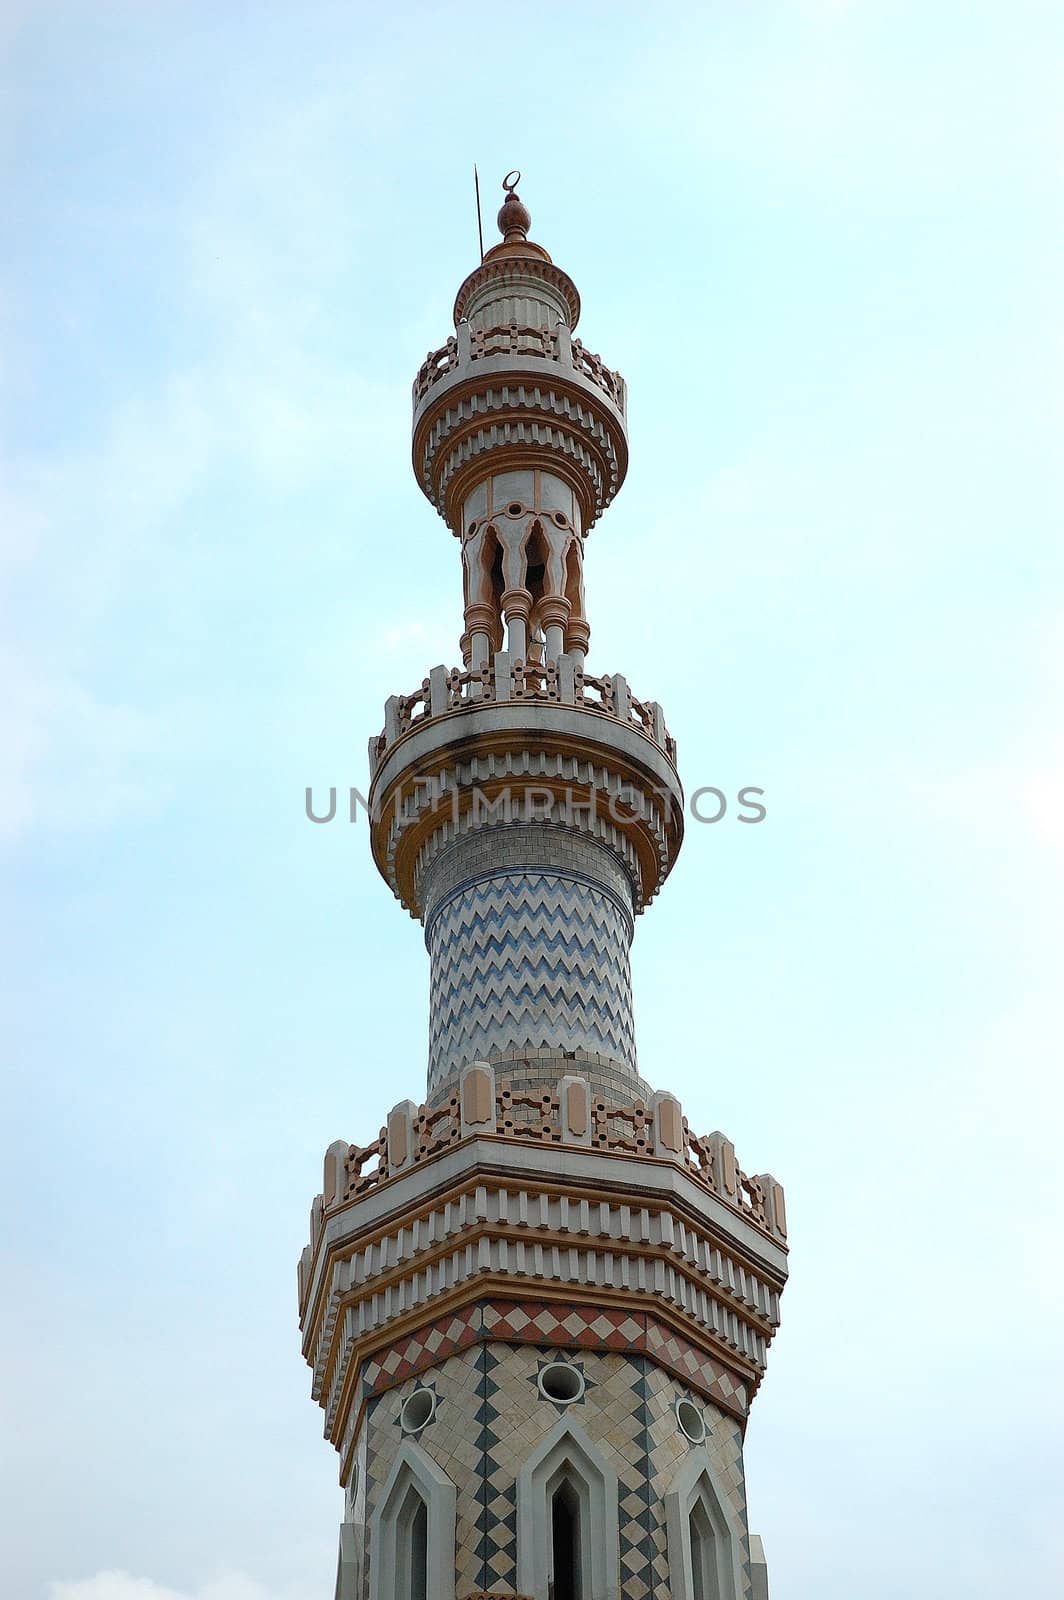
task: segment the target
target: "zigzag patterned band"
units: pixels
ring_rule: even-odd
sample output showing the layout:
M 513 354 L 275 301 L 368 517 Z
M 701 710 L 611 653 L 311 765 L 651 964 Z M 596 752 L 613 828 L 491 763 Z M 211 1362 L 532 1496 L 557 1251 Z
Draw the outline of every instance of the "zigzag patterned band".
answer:
M 432 934 L 437 918 L 457 897 L 487 881 L 497 881 L 505 877 L 520 878 L 528 875 L 530 869 L 524 865 L 502 869 L 490 868 L 478 874 L 471 875 L 455 885 L 432 907 L 425 920 L 425 945 L 431 951 Z M 634 937 L 634 918 L 630 904 L 626 904 L 621 896 L 605 885 L 600 878 L 568 868 L 563 871 L 536 867 L 533 871 L 538 876 L 587 885 L 601 895 L 610 899 L 627 927 L 627 938 L 629 945 Z
M 628 951 L 632 919 L 599 884 L 549 871 L 513 871 L 481 880 L 450 898 L 433 920 L 428 940 L 431 959 L 429 1095 L 466 1063 L 517 1050 L 546 1048 L 602 1055 L 635 1070 L 635 1047 Z

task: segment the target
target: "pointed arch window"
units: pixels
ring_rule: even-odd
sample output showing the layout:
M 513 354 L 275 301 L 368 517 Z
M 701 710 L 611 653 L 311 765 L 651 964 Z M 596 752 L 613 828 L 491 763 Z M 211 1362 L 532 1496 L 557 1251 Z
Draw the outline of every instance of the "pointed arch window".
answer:
M 553 1600 L 583 1600 L 582 1587 L 581 1510 L 580 1495 L 568 1475 L 563 1475 L 551 1494 L 550 1509 L 551 1531 L 551 1564 L 549 1578 L 549 1592 Z
M 665 1497 L 671 1600 L 744 1600 L 742 1566 L 743 1527 L 730 1501 L 717 1484 L 707 1451 L 697 1448 L 679 1472 Z
M 618 1492 L 616 1475 L 606 1458 L 579 1424 L 563 1415 L 524 1464 L 518 1479 L 518 1590 L 536 1600 L 616 1600 L 619 1590 Z
M 415 1439 L 405 1439 L 384 1487 L 370 1527 L 370 1600 L 455 1600 L 455 1552 L 456 1492 L 454 1483 Z
M 689 1513 L 689 1537 L 692 1571 L 692 1600 L 720 1600 L 720 1590 L 717 1578 L 717 1567 L 714 1528 L 700 1496 Z
M 428 1507 L 417 1486 L 411 1483 L 398 1515 L 396 1544 L 397 1567 L 396 1600 L 427 1600 L 428 1526 Z

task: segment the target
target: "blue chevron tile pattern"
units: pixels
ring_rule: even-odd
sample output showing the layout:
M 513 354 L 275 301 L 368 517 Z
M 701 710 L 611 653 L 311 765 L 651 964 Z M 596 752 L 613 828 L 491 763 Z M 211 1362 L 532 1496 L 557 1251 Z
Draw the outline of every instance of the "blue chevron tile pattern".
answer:
M 512 870 L 459 889 L 436 910 L 425 933 L 431 957 L 429 1095 L 465 1063 L 508 1052 L 545 1047 L 603 1055 L 635 1070 L 635 1049 L 629 957 L 632 919 L 614 895 L 592 882 L 547 870 Z

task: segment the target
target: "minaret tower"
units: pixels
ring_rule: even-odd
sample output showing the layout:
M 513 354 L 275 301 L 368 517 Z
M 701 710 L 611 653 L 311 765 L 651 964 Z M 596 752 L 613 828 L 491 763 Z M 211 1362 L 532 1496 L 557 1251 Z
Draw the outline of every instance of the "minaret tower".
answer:
M 330 1145 L 298 1277 L 303 1346 L 345 1489 L 337 1600 L 464 1600 L 483 1595 L 560 1600 L 765 1600 L 769 1589 L 759 1540 L 748 1532 L 742 1449 L 748 1410 L 763 1375 L 787 1270 L 783 1189 L 770 1175 L 746 1176 L 724 1134 L 695 1135 L 674 1096 L 650 1088 L 637 1074 L 629 962 L 634 923 L 671 871 L 683 836 L 683 794 L 661 706 L 635 697 L 622 674 L 591 675 L 582 554 L 589 531 L 622 485 L 627 463 L 625 382 L 574 337 L 581 303 L 574 283 L 529 236 L 530 218 L 510 178 L 498 220 L 502 238 L 458 289 L 452 337 L 424 361 L 413 386 L 413 466 L 418 483 L 460 544 L 464 600 L 461 668 L 434 667 L 414 692 L 388 700 L 383 733 L 370 740 L 372 852 L 400 903 L 423 924 L 430 961 L 429 1056 L 425 1103 L 401 1100 L 369 1143 Z M 380 1075 L 400 1079 L 407 1069 L 381 1061 Z

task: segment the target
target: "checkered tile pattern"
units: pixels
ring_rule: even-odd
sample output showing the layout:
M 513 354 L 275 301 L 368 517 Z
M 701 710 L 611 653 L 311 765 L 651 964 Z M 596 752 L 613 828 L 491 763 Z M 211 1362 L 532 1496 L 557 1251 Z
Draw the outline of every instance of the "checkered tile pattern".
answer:
M 652 1318 L 648 1316 L 645 1349 L 658 1364 L 667 1368 L 730 1411 L 746 1416 L 750 1399 L 745 1385 L 730 1374 L 722 1364 L 709 1357 L 696 1346 Z
M 516 1501 L 514 1475 L 509 1469 L 504 1445 L 502 1416 L 505 1409 L 505 1368 L 493 1347 L 485 1345 L 481 1352 L 481 1381 L 478 1390 L 479 1405 L 475 1419 L 479 1428 L 482 1480 L 477 1552 L 481 1565 L 481 1584 L 486 1590 L 495 1584 L 510 1590 L 515 1589 L 517 1576 Z
M 667 1534 L 661 1495 L 693 1447 L 675 1423 L 675 1405 L 682 1397 L 693 1401 L 703 1413 L 707 1427 L 706 1449 L 710 1455 L 716 1484 L 727 1495 L 742 1529 L 748 1528 L 741 1429 L 735 1420 L 648 1362 L 647 1379 L 649 1420 L 648 1443 L 648 1476 L 651 1483 L 659 1486 L 655 1500 L 656 1519 L 652 1534 L 653 1550 L 651 1560 L 656 1595 L 668 1596 Z M 742 1553 L 745 1597 L 750 1589 L 749 1541 L 744 1531 Z
M 475 1342 L 481 1337 L 482 1314 L 480 1305 L 473 1305 L 459 1312 L 430 1323 L 412 1335 L 398 1341 L 363 1364 L 360 1376 L 363 1394 L 374 1393 L 431 1366 Z
M 699 1393 L 738 1417 L 746 1417 L 750 1400 L 746 1386 L 721 1364 L 648 1313 L 609 1309 L 595 1310 L 554 1303 L 492 1299 L 429 1323 L 364 1363 L 360 1374 L 363 1395 L 375 1394 L 436 1365 L 441 1360 L 480 1341 L 492 1339 L 574 1349 L 644 1353 Z
M 535 1382 L 542 1365 L 556 1356 L 562 1337 L 538 1344 L 526 1341 L 547 1308 L 501 1302 L 484 1303 L 476 1342 L 434 1362 L 430 1381 L 440 1399 L 435 1416 L 418 1440 L 454 1482 L 457 1490 L 456 1580 L 458 1597 L 487 1594 L 501 1600 L 517 1592 L 516 1479 L 526 1459 L 557 1421 L 560 1407 L 540 1397 Z M 693 1398 L 707 1418 L 707 1441 L 721 1489 L 730 1496 L 741 1525 L 747 1525 L 740 1425 L 692 1386 L 677 1379 L 643 1351 L 580 1348 L 579 1361 L 588 1388 L 572 1408 L 581 1425 L 614 1466 L 619 1486 L 621 1600 L 667 1600 L 670 1592 L 663 1494 L 692 1446 L 677 1427 L 674 1409 L 679 1398 Z M 405 1399 L 427 1380 L 412 1373 L 368 1401 L 365 1446 L 365 1519 L 370 1521 L 402 1440 L 398 1417 Z M 549 1311 L 559 1330 L 572 1314 L 556 1306 Z M 629 1337 L 632 1331 L 611 1322 L 612 1336 Z M 491 1328 L 521 1342 L 498 1342 L 487 1329 Z M 368 1595 L 370 1549 L 365 1565 L 363 1595 Z M 571 1328 L 566 1330 L 571 1348 L 579 1346 Z
M 647 1406 L 644 1357 L 638 1355 L 620 1358 L 603 1358 L 613 1369 L 605 1385 L 608 1393 L 602 1402 L 611 1417 L 617 1416 L 609 1434 L 625 1464 L 618 1468 L 620 1585 L 623 1600 L 644 1600 L 651 1593 L 647 1581 L 647 1542 L 652 1523 L 652 1486 L 648 1479 L 646 1445 Z
M 432 1383 L 439 1400 L 434 1420 L 417 1436 L 419 1443 L 457 1485 L 456 1574 L 459 1595 L 482 1586 L 477 1552 L 481 1458 L 475 1426 L 470 1423 L 476 1408 L 482 1351 L 475 1346 L 450 1357 L 433 1369 Z M 383 1489 L 404 1438 L 398 1420 L 403 1403 L 425 1380 L 412 1376 L 369 1403 L 367 1414 L 366 1523 L 371 1524 Z M 364 1595 L 368 1597 L 369 1567 L 373 1553 L 369 1548 L 365 1565 Z
M 648 1581 L 653 1595 L 668 1595 L 668 1561 L 666 1521 L 662 1496 L 679 1468 L 684 1464 L 692 1446 L 676 1424 L 675 1405 L 681 1397 L 691 1398 L 698 1404 L 700 1399 L 677 1381 L 648 1362 L 646 1377 L 647 1401 L 647 1477 L 654 1490 L 647 1544 Z M 711 1423 L 714 1412 L 706 1415 L 707 1425 Z M 709 1409 L 701 1406 L 705 1414 Z
M 654 1361 L 727 1410 L 745 1417 L 750 1402 L 745 1385 L 721 1364 L 647 1313 L 606 1309 L 598 1311 L 549 1303 L 486 1301 L 484 1308 L 484 1337 L 538 1341 L 560 1346 L 648 1353 Z
M 625 1351 L 641 1348 L 644 1340 L 645 1318 L 627 1311 L 605 1310 L 598 1312 L 587 1309 L 547 1303 L 493 1301 L 486 1303 L 484 1320 L 485 1336 L 557 1345 Z
M 362 1600 L 369 1596 L 370 1570 L 373 1554 L 368 1533 L 371 1517 L 394 1456 L 394 1449 L 390 1451 L 379 1449 L 380 1443 L 392 1443 L 391 1432 L 379 1441 L 376 1416 L 380 1402 L 373 1399 L 367 1409 L 366 1422 L 359 1444 L 359 1455 L 365 1460 L 365 1483 L 361 1507 L 363 1524 Z
M 487 1358 L 485 1468 L 487 1486 L 485 1536 L 489 1571 L 516 1587 L 516 1478 L 530 1453 L 556 1424 L 560 1408 L 538 1397 L 534 1387 L 539 1368 L 556 1351 L 527 1345 L 512 1346 L 486 1345 Z M 576 1419 L 611 1460 L 619 1480 L 621 1518 L 633 1547 L 639 1543 L 638 1524 L 629 1525 L 625 1504 L 638 1505 L 637 1516 L 645 1510 L 646 1487 L 640 1421 L 642 1403 L 640 1362 L 623 1355 L 606 1353 L 582 1355 L 581 1364 L 587 1386 L 584 1398 L 572 1407 Z M 623 1600 L 644 1600 L 646 1588 L 629 1582 L 622 1585 Z M 622 1531 L 622 1578 L 624 1573 L 625 1535 Z

